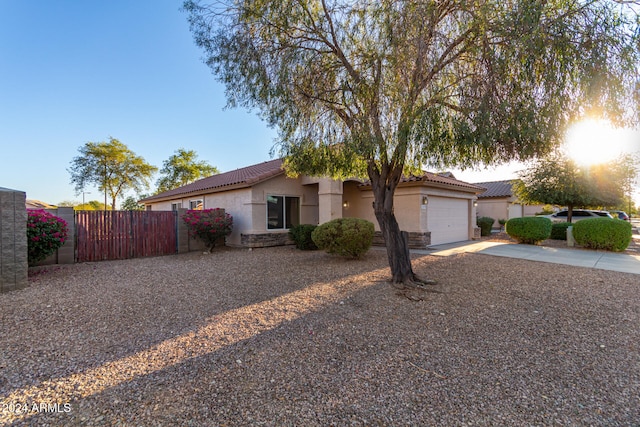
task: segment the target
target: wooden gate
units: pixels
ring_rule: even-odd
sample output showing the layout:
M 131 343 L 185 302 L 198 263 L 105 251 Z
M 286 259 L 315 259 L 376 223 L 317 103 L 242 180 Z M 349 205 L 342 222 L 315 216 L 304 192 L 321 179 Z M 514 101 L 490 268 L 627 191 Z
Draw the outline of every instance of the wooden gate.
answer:
M 78 211 L 75 215 L 76 237 L 76 262 L 112 260 L 173 254 L 177 252 L 177 239 L 176 235 L 177 221 L 177 212 L 167 211 L 160 212 L 146 211 Z

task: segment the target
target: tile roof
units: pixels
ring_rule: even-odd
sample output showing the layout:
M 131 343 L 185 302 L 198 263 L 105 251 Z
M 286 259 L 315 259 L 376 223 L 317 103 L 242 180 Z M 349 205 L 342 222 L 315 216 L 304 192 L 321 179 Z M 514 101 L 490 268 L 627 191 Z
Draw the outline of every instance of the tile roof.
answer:
M 141 200 L 142 203 L 181 197 L 191 194 L 200 194 L 207 192 L 223 191 L 229 187 L 238 188 L 244 188 L 276 176 L 284 174 L 282 159 L 276 159 L 208 177 L 175 189 L 164 192 Z M 457 180 L 451 173 L 437 174 L 425 171 L 422 176 L 415 176 L 403 177 L 401 183 L 422 182 L 457 187 L 461 189 L 478 193 L 482 191 L 483 187 Z M 368 182 L 360 185 L 367 186 Z
M 485 189 L 481 186 L 461 181 L 455 178 L 453 174 L 449 172 L 441 173 L 435 173 L 423 171 L 423 174 L 419 176 L 417 175 L 403 176 L 401 180 L 400 184 L 405 183 L 420 182 L 436 184 L 452 187 L 456 187 L 478 193 Z M 368 180 L 360 186 L 370 186 L 370 182 Z
M 283 174 L 282 163 L 282 159 L 275 159 L 235 170 L 210 176 L 178 188 L 167 191 L 141 200 L 141 202 L 148 202 L 162 199 L 173 198 L 195 193 L 201 193 L 208 190 L 212 192 L 216 191 L 220 191 L 228 187 L 240 188 L 247 187 L 270 178 Z
M 25 202 L 27 209 L 54 209 L 57 207 L 55 206 L 38 200 L 32 199 L 26 199 Z
M 489 182 L 475 183 L 475 185 L 480 186 L 486 188 L 486 191 L 478 195 L 478 198 L 487 198 L 510 197 L 513 195 L 512 186 L 512 180 L 504 180 L 502 181 L 495 181 Z

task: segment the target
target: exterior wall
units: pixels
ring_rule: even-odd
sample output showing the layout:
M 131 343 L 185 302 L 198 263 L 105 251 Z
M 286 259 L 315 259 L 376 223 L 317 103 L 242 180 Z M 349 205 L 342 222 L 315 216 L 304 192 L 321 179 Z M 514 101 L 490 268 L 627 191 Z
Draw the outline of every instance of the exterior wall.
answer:
M 26 193 L 24 192 L 0 188 L 0 293 L 23 288 L 28 285 L 27 237 L 26 232 L 27 214 L 25 206 Z
M 291 178 L 282 175 L 256 184 L 249 188 L 214 193 L 201 197 L 204 201 L 204 208 L 223 208 L 234 217 L 234 230 L 227 240 L 229 246 L 262 247 L 292 243 L 288 236 L 288 230 L 279 230 L 267 229 L 267 196 L 271 195 L 300 197 L 300 224 L 319 224 L 339 217 L 357 217 L 372 221 L 376 231 L 380 231 L 373 209 L 373 192 L 369 189 L 362 189 L 357 181 L 340 182 L 328 179 L 307 177 Z M 459 224 L 463 227 L 467 226 L 468 239 L 473 239 L 476 233 L 475 220 L 476 213 L 473 203 L 476 198 L 475 194 L 461 191 L 429 187 L 419 183 L 415 185 L 405 185 L 397 188 L 394 201 L 394 212 L 402 230 L 409 232 L 414 247 L 423 247 L 429 244 L 431 233 L 428 226 L 429 205 L 422 202 L 425 197 L 446 197 L 467 201 L 468 225 Z M 181 203 L 186 207 L 191 199 L 185 198 L 152 204 L 152 210 L 170 210 L 173 203 Z
M 433 204 L 430 205 L 428 201 L 430 197 L 444 197 L 466 201 L 467 219 L 467 224 L 460 224 L 461 228 L 466 226 L 467 239 L 472 239 L 476 236 L 475 209 L 473 204 L 476 199 L 476 194 L 419 185 L 399 186 L 396 190 L 394 201 L 394 212 L 401 230 L 409 232 L 412 247 L 424 247 L 430 244 L 432 230 L 429 229 L 429 211 L 433 209 Z M 372 190 L 366 189 L 359 189 L 356 183 L 344 183 L 344 199 L 349 202 L 349 207 L 343 210 L 343 215 L 366 219 L 374 223 L 376 232 L 380 231 L 372 206 L 374 198 Z M 423 197 L 427 197 L 427 204 L 423 204 Z
M 274 195 L 300 197 L 300 224 L 319 224 L 318 208 L 319 202 L 319 185 L 316 183 L 309 182 L 304 186 L 302 178 L 289 178 L 283 175 L 260 183 L 253 186 L 251 199 L 253 216 L 253 227 L 250 231 L 256 233 L 265 233 L 263 232 L 276 233 L 281 232 L 288 233 L 288 230 L 277 230 L 267 229 L 267 195 Z
M 373 209 L 372 204 L 373 200 L 373 196 L 371 192 L 364 192 L 359 189 L 360 182 L 354 181 L 347 181 L 343 183 L 343 198 L 342 217 L 354 217 L 366 219 L 375 223 L 377 222 L 373 213 Z M 371 193 L 370 195 L 366 193 Z
M 233 228 L 232 232 L 226 239 L 226 244 L 230 246 L 241 246 L 241 235 L 251 229 L 252 214 L 251 197 L 251 190 L 247 188 L 210 194 L 202 197 L 204 201 L 204 209 L 222 208 L 233 217 Z
M 152 210 L 171 210 L 173 204 L 180 203 L 184 208 L 188 208 L 190 200 L 203 199 L 203 209 L 222 208 L 233 217 L 234 224 L 232 234 L 226 238 L 226 244 L 230 246 L 239 246 L 258 247 L 293 243 L 288 237 L 288 230 L 275 230 L 267 229 L 267 195 L 273 195 L 292 196 L 300 198 L 300 224 L 318 224 L 318 182 L 308 182 L 304 186 L 301 178 L 294 179 L 283 176 L 278 176 L 250 187 L 207 194 L 202 196 L 194 196 L 174 199 L 150 204 Z M 283 236 L 274 236 L 279 234 Z
M 493 228 L 500 228 L 499 219 L 510 219 L 510 205 L 514 200 L 513 196 L 508 198 L 497 198 L 479 199 L 477 209 L 477 217 L 489 217 L 494 219 Z M 511 212 L 512 216 L 513 212 Z
M 55 209 L 46 209 L 47 212 L 64 220 L 67 224 L 67 239 L 63 245 L 54 253 L 36 265 L 67 264 L 73 264 L 75 261 L 75 215 L 73 207 L 60 207 Z
M 542 211 L 543 205 L 525 205 L 518 203 L 513 195 L 512 197 L 496 198 L 479 199 L 477 208 L 478 216 L 479 217 L 487 216 L 495 219 L 493 228 L 500 228 L 498 220 L 503 219 L 507 220 L 513 218 L 527 216 L 533 216 L 538 212 Z

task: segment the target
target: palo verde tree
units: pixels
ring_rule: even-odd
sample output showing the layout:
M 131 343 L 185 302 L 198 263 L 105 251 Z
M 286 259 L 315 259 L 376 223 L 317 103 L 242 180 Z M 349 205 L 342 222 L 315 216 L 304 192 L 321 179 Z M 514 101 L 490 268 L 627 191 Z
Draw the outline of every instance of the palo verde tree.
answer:
M 621 184 L 625 178 L 625 163 L 619 160 L 596 165 L 580 166 L 560 152 L 555 152 L 546 157 L 537 160 L 519 174 L 520 179 L 513 182 L 514 193 L 518 199 L 526 203 L 535 204 L 554 204 L 568 207 L 567 221 L 572 223 L 572 214 L 574 207 L 590 207 L 613 206 L 622 202 L 624 198 L 624 189 Z
M 277 151 L 284 156 L 288 173 L 340 177 L 360 176 L 369 178 L 374 195 L 373 209 L 384 238 L 394 283 L 414 284 L 419 281 L 412 270 L 406 238 L 394 216 L 393 197 L 402 175 L 426 166 L 469 166 L 527 159 L 546 153 L 560 141 L 567 124 L 586 112 L 597 111 L 618 124 L 623 121 L 639 55 L 632 21 L 621 11 L 626 5 L 613 1 L 553 0 L 358 0 L 242 0 L 211 2 L 190 0 L 184 3 L 196 43 L 205 51 L 207 64 L 225 85 L 229 105 L 258 109 L 269 124 L 279 129 Z
M 71 183 L 75 185 L 76 194 L 82 192 L 87 185 L 92 184 L 97 185 L 99 190 L 103 191 L 105 195 L 105 207 L 107 203 L 107 195 L 111 196 L 111 206 L 115 211 L 117 196 L 128 190 L 139 192 L 149 187 L 149 181 L 158 168 L 147 163 L 142 157 L 138 156 L 117 139 L 110 137 L 108 142 L 88 142 L 79 149 L 80 155 L 74 158 L 68 171 L 71 175 Z
M 170 190 L 190 183 L 202 178 L 219 173 L 219 170 L 205 161 L 198 161 L 196 152 L 192 150 L 187 150 L 180 148 L 167 160 L 163 162 L 163 166 L 160 171 L 160 177 L 157 182 L 158 188 L 158 193 Z

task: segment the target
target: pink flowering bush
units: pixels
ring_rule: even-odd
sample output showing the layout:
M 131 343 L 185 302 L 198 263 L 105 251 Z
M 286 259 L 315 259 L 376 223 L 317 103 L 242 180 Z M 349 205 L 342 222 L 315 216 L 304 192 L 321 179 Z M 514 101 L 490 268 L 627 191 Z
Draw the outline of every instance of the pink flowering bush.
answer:
M 189 230 L 189 234 L 200 239 L 208 246 L 210 251 L 214 248 L 216 241 L 227 236 L 232 232 L 233 220 L 231 215 L 225 213 L 223 209 L 215 208 L 217 209 L 193 210 L 189 210 L 184 214 L 182 218 Z
M 67 225 L 66 221 L 43 210 L 28 210 L 27 216 L 28 264 L 32 265 L 44 259 L 52 254 L 64 244 L 67 238 Z

